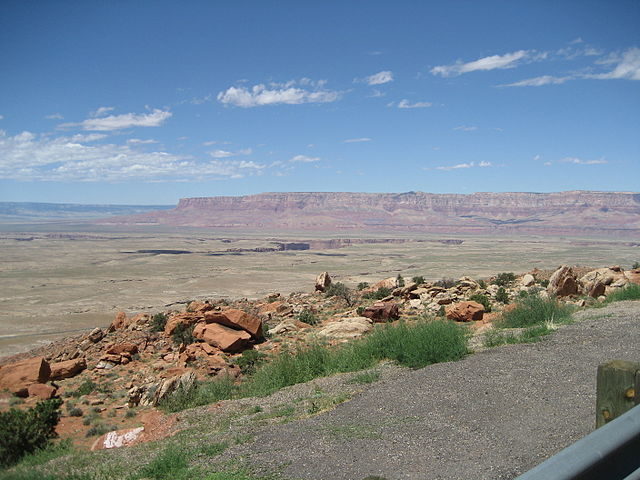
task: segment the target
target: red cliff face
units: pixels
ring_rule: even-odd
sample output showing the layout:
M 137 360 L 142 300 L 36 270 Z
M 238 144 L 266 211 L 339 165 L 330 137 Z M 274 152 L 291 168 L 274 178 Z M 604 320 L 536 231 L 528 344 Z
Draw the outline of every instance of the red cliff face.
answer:
M 181 199 L 176 209 L 127 217 L 117 221 L 110 219 L 108 223 L 147 223 L 199 227 L 235 227 L 304 230 L 403 230 L 431 232 L 475 232 L 482 233 L 505 232 L 574 234 L 609 233 L 636 235 L 640 232 L 640 193 L 571 191 L 555 193 L 508 193 L 434 194 L 419 192 L 395 194 L 347 193 L 269 193 L 237 197 L 210 197 Z

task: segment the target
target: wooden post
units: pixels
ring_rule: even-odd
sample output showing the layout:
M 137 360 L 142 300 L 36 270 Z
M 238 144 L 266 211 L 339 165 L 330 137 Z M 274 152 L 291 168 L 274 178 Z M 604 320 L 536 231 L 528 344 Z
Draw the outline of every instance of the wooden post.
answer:
M 640 363 L 618 360 L 613 360 L 599 365 L 597 373 L 596 427 L 598 428 L 623 414 L 640 403 Z

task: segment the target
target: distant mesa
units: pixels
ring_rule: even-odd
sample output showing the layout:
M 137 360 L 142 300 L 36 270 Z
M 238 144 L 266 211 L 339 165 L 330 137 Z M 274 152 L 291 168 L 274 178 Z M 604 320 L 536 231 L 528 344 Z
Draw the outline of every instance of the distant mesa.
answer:
M 248 196 L 185 198 L 174 208 L 100 220 L 101 224 L 134 225 L 157 225 L 212 228 L 262 229 L 273 231 L 324 231 L 341 232 L 384 231 L 438 233 L 469 233 L 486 234 L 501 233 L 599 235 L 611 234 L 629 236 L 640 234 L 640 194 L 624 192 L 568 191 L 553 193 L 504 193 L 434 194 L 422 192 L 395 193 L 266 193 Z M 291 245 L 285 249 L 297 249 Z

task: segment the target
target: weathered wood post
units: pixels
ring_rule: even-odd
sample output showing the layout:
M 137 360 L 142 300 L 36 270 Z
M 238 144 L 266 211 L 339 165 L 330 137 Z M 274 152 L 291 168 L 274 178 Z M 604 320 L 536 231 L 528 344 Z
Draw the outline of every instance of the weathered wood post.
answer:
M 640 363 L 618 360 L 613 360 L 599 365 L 597 373 L 596 425 L 598 428 L 623 414 L 640 403 Z

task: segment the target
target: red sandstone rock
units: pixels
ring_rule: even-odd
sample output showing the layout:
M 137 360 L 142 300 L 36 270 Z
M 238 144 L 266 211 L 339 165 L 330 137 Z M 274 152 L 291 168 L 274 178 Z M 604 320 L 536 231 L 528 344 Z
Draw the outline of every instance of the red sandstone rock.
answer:
M 115 318 L 112 322 L 109 328 L 109 331 L 112 332 L 114 331 L 125 327 L 127 322 L 127 316 L 125 312 L 121 311 L 117 313 Z
M 49 380 L 51 371 L 48 362 L 42 357 L 34 357 L 29 359 L 2 366 L 0 368 L 0 390 L 7 389 L 13 393 L 20 396 L 27 396 L 29 385 L 36 383 L 44 383 Z
M 187 310 L 189 312 L 198 313 L 202 314 L 206 312 L 214 309 L 214 305 L 210 304 L 208 301 L 206 302 L 193 301 L 188 305 Z
M 138 345 L 128 342 L 123 342 L 125 343 L 116 344 L 109 347 L 106 353 L 108 354 L 119 355 L 127 354 L 132 355 L 136 354 L 138 351 Z
M 399 308 L 396 303 L 388 302 L 377 302 L 373 305 L 365 308 L 365 309 L 361 316 L 371 319 L 375 322 L 384 322 L 397 319 L 399 318 Z
M 217 347 L 226 352 L 238 352 L 245 349 L 249 346 L 249 342 L 251 338 L 250 334 L 243 330 L 235 330 L 217 323 L 206 324 L 200 322 L 194 329 L 193 333 L 194 337 L 201 339 L 212 346 Z
M 198 313 L 192 312 L 186 312 L 172 315 L 166 323 L 164 333 L 169 336 L 173 334 L 177 327 L 181 324 L 187 326 L 192 325 L 203 319 L 203 315 Z
M 47 400 L 53 398 L 57 392 L 56 388 L 50 385 L 39 383 L 34 383 L 29 386 L 27 390 L 28 392 L 28 396 L 34 396 L 39 398 L 43 400 Z
M 262 323 L 260 319 L 241 310 L 233 309 L 229 309 L 221 312 L 205 312 L 205 321 L 208 323 L 215 323 L 236 329 L 240 329 L 246 331 L 254 338 L 259 339 L 263 337 Z
M 446 317 L 452 320 L 464 322 L 475 321 L 483 320 L 484 310 L 484 306 L 478 302 L 470 301 L 462 301 L 445 308 Z
M 75 359 L 55 363 L 50 366 L 51 370 L 51 374 L 50 376 L 51 380 L 59 380 L 73 377 L 88 367 L 84 358 L 77 358 Z
M 317 276 L 315 282 L 315 290 L 321 292 L 325 292 L 327 288 L 332 284 L 332 280 L 328 272 L 323 272 Z
M 547 288 L 547 293 L 551 296 L 563 297 L 577 294 L 579 291 L 579 287 L 576 276 L 571 267 L 564 265 L 554 272 L 550 278 L 548 287 Z

